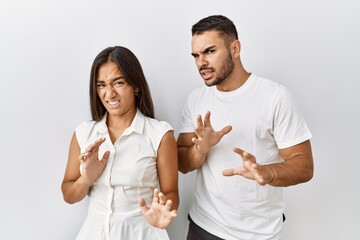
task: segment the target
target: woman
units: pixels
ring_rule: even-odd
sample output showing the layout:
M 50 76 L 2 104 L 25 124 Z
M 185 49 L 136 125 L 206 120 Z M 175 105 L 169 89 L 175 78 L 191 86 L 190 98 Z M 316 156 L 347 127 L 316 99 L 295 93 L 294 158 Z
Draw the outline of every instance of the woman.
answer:
M 150 239 L 169 239 L 165 229 L 169 226 L 176 215 L 176 210 L 179 204 L 178 185 L 177 149 L 172 127 L 166 122 L 155 120 L 153 106 L 149 88 L 140 64 L 135 55 L 125 47 L 109 47 L 100 52 L 93 62 L 90 79 L 90 97 L 92 121 L 84 122 L 77 127 L 71 141 L 67 165 L 62 185 L 62 189 L 64 200 L 69 203 L 78 202 L 88 195 L 90 199 L 88 215 L 76 239 L 92 240 L 107 239 Z M 158 185 L 161 191 L 157 189 Z

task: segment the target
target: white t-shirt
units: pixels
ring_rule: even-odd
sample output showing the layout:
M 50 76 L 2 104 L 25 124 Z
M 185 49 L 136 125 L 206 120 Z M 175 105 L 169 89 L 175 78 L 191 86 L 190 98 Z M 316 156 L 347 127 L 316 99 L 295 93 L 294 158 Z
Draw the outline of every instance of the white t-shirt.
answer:
M 250 180 L 240 176 L 226 177 L 221 174 L 223 170 L 242 166 L 242 158 L 231 150 L 234 146 L 246 151 L 255 156 L 258 163 L 263 164 L 278 163 L 283 161 L 278 149 L 286 148 L 310 139 L 312 136 L 302 116 L 296 107 L 291 96 L 285 87 L 272 81 L 251 74 L 247 81 L 239 88 L 230 92 L 220 92 L 214 87 L 204 86 L 193 91 L 187 100 L 184 110 L 180 133 L 195 132 L 197 114 L 204 116 L 207 111 L 211 112 L 210 121 L 216 132 L 228 125 L 232 125 L 232 131 L 223 137 L 221 141 L 208 152 L 207 159 L 197 172 L 194 204 L 190 211 L 190 215 L 194 222 L 207 231 L 221 238 L 228 239 L 254 239 L 258 240 L 265 239 L 279 239 L 282 226 L 282 214 L 284 209 L 282 187 L 260 186 L 254 180 Z
M 102 174 L 91 188 L 88 215 L 76 239 L 79 240 L 111 240 L 119 239 L 126 240 L 136 240 L 151 239 L 168 240 L 169 238 L 165 229 L 156 228 L 148 224 L 142 213 L 138 203 L 139 197 L 144 198 L 148 206 L 152 203 L 153 189 L 158 186 L 157 161 L 157 152 L 161 141 L 165 133 L 172 130 L 172 127 L 166 122 L 150 118 L 145 116 L 138 110 L 136 115 L 130 127 L 126 129 L 117 141 L 113 144 L 110 139 L 106 123 L 107 115 L 100 121 L 83 122 L 76 129 L 76 136 L 82 152 L 97 139 L 105 136 L 106 140 L 99 148 L 99 158 L 102 158 L 105 151 L 110 151 L 110 156 L 106 166 Z

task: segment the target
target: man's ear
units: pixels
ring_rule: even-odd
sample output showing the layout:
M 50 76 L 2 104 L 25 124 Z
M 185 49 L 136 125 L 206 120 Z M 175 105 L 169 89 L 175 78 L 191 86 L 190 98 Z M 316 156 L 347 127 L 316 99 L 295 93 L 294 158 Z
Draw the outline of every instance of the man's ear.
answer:
M 235 58 L 239 57 L 240 55 L 241 45 L 239 40 L 236 40 L 232 42 L 231 45 L 231 49 L 232 57 Z

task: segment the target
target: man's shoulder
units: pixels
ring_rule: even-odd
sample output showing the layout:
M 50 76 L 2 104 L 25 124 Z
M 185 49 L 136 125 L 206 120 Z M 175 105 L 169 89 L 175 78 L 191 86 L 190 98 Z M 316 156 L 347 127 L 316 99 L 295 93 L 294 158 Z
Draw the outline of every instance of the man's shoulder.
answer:
M 273 80 L 268 78 L 260 77 L 254 74 L 252 74 L 252 79 L 255 85 L 257 85 L 259 87 L 269 89 L 279 89 L 286 88 L 285 86 Z
M 207 86 L 203 86 L 196 88 L 191 91 L 189 95 L 189 98 L 196 98 L 210 93 L 214 91 L 214 87 L 212 85 L 211 87 Z

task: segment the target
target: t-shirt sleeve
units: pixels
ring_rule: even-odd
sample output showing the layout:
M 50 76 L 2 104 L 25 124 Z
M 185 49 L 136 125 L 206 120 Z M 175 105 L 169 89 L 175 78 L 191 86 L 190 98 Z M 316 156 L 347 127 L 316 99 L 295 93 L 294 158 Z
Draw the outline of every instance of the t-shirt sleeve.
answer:
M 182 118 L 180 126 L 179 133 L 190 133 L 195 131 L 195 126 L 193 120 L 193 114 L 192 114 L 194 106 L 192 100 L 191 96 L 189 96 L 182 111 Z
M 286 88 L 279 89 L 279 91 L 275 99 L 274 118 L 273 127 L 274 137 L 279 149 L 282 149 L 293 146 L 300 143 L 310 139 L 312 135 L 307 125 L 303 116 L 300 112 L 295 102 L 293 97 Z

